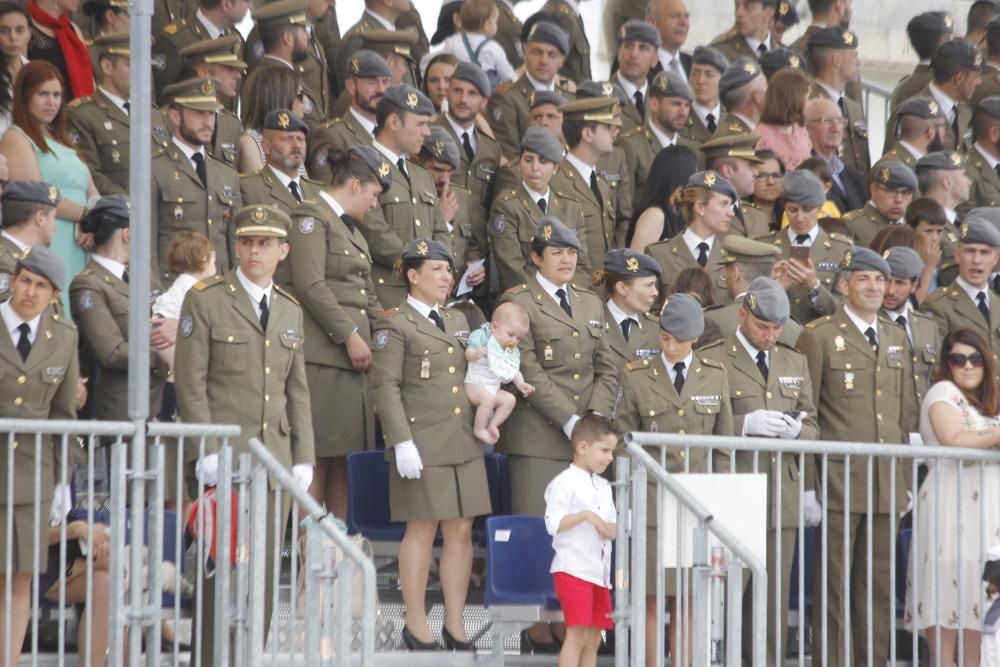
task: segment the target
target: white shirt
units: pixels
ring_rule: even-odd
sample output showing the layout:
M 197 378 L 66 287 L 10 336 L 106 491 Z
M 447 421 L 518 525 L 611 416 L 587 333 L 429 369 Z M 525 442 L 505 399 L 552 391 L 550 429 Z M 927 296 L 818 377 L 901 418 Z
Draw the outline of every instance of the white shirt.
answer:
M 819 232 L 819 225 L 814 225 L 812 229 L 806 234 L 810 237 L 806 243 L 798 244 L 794 241 L 798 234 L 792 230 L 790 226 L 786 229 L 789 240 L 792 245 L 800 245 L 810 247 L 815 241 Z
M 20 339 L 21 333 L 18 329 L 25 321 L 16 313 L 10 304 L 10 299 L 0 304 L 0 315 L 9 334 L 12 342 L 16 349 L 16 344 Z M 33 344 L 37 336 L 40 322 L 41 314 L 27 322 L 29 328 L 28 339 Z
M 286 189 L 288 189 L 291 182 L 295 182 L 298 187 L 300 196 L 304 197 L 304 193 L 302 189 L 298 170 L 294 178 L 289 176 L 282 171 L 276 168 L 272 165 L 268 164 L 269 168 Z
M 205 158 L 205 150 L 204 146 L 199 147 L 199 149 L 194 149 L 180 139 L 175 135 L 172 139 L 173 142 L 182 152 L 186 156 L 195 172 L 197 173 L 197 166 L 192 158 L 196 153 L 200 153 Z
M 691 106 L 691 107 L 703 125 L 707 128 L 707 123 L 706 118 L 709 113 L 713 114 L 713 119 L 716 124 L 720 123 L 721 115 L 721 105 L 717 103 L 713 108 L 705 107 L 694 101 Z
M 319 195 L 339 217 L 343 217 L 345 211 L 341 204 L 325 190 L 320 190 Z
M 978 294 L 982 292 L 985 296 L 986 307 L 989 308 L 991 299 L 990 291 L 990 287 L 988 282 L 980 288 L 975 287 L 959 276 L 955 280 L 954 284 L 961 288 L 968 296 L 974 305 L 979 306 Z
M 129 110 L 124 106 L 128 101 L 110 92 L 102 86 L 98 86 L 98 89 L 114 104 L 127 116 L 129 116 Z
M 925 153 L 921 151 L 911 144 L 903 140 L 899 140 L 899 144 L 904 148 L 910 153 L 912 157 L 918 160 L 923 157 L 924 157 Z
M 458 148 L 462 149 L 462 135 L 467 133 L 474 153 L 478 150 L 478 140 L 474 120 L 468 128 L 463 127 L 457 123 L 450 113 L 443 114 L 452 128 L 456 135 L 457 139 Z M 462 154 L 465 153 L 463 148 Z
M 260 306 L 261 299 L 266 297 L 266 302 L 270 307 L 273 285 L 273 281 L 270 281 L 266 288 L 263 288 L 249 280 L 238 266 L 235 273 L 238 280 L 248 295 L 255 313 L 260 317 L 262 313 Z
M 757 127 L 757 123 L 750 118 L 736 111 L 731 111 L 732 115 L 736 117 L 742 121 L 748 128 L 753 129 Z
M 364 116 L 360 113 L 352 106 L 350 109 L 351 114 L 366 131 L 374 137 L 375 129 L 375 123 Z
M 576 170 L 581 176 L 589 187 L 591 176 L 595 171 L 595 167 L 584 163 L 575 155 L 571 152 L 567 152 L 566 159 Z
M 990 166 L 991 168 L 995 170 L 997 165 L 1000 161 L 997 157 L 995 157 L 983 149 L 978 141 L 973 145 L 977 151 Z
M 91 258 L 120 280 L 123 278 L 124 273 L 127 269 L 126 265 L 115 260 L 92 253 Z
M 482 43 L 483 45 L 477 56 L 478 64 L 484 72 L 495 72 L 500 81 L 511 81 L 516 80 L 517 74 L 499 43 L 492 39 L 488 39 L 483 33 L 467 32 L 456 32 L 447 38 L 444 42 L 441 52 L 454 55 L 461 62 L 473 62 L 472 55 L 466 47 L 463 35 L 467 38 L 473 53 Z
M 853 312 L 847 304 L 844 309 L 849 318 L 854 324 L 862 335 L 867 339 L 866 332 L 871 327 L 875 332 L 876 344 L 878 340 L 878 332 L 877 315 L 869 322 L 865 322 L 862 318 Z
M 224 31 L 220 29 L 205 16 L 200 8 L 196 12 L 196 17 L 205 29 L 211 39 L 218 39 L 222 36 Z
M 0 235 L 8 240 L 12 243 L 23 253 L 29 246 L 13 236 L 5 230 L 4 231 L 0 231 Z
M 677 142 L 677 133 L 674 133 L 672 138 L 668 137 L 655 120 L 651 117 L 648 125 L 655 136 L 662 146 L 664 148 L 675 145 Z
M 661 359 L 672 383 L 674 383 L 676 379 L 676 372 L 673 368 L 677 362 L 672 363 L 667 359 L 665 355 L 661 353 Z M 682 361 L 684 364 L 683 376 L 685 380 L 690 371 L 693 360 L 693 352 L 687 355 Z
M 705 243 L 709 246 L 705 254 L 710 255 L 714 244 L 715 236 L 713 235 L 703 239 L 696 234 L 688 226 L 682 234 L 682 238 L 694 258 L 697 259 L 699 255 L 697 246 L 701 243 Z
M 372 144 L 373 147 L 389 159 L 390 163 L 398 168 L 398 164 L 397 163 L 401 156 L 396 154 L 385 146 L 376 140 Z
M 549 199 L 551 190 L 547 188 L 546 193 L 539 193 L 530 188 L 522 181 L 522 186 L 536 204 L 539 199 L 544 199 L 546 204 L 546 213 L 549 209 Z
M 546 488 L 544 497 L 546 502 L 545 521 L 547 530 L 553 537 L 553 548 L 555 552 L 550 569 L 551 573 L 562 572 L 596 585 L 610 588 L 611 552 L 611 540 L 602 539 L 591 522 L 582 522 L 570 529 L 559 533 L 559 525 L 566 516 L 586 511 L 593 512 L 606 522 L 613 524 L 617 521 L 611 487 L 608 481 L 600 475 L 593 474 L 571 463 L 568 468 L 555 477 Z
M 658 51 L 659 62 L 665 71 L 673 71 L 686 79 L 687 75 L 680 57 L 680 51 L 672 53 L 661 47 Z M 672 62 L 676 62 L 676 70 L 672 66 Z
M 169 289 L 160 294 L 155 300 L 152 307 L 152 313 L 168 319 L 176 319 L 180 317 L 181 309 L 185 296 L 189 289 L 200 280 L 187 272 L 177 275 Z
M 556 79 L 555 76 L 549 84 L 545 84 L 536 79 L 529 73 L 525 70 L 525 76 L 535 91 L 542 91 L 546 90 L 555 92 L 556 88 Z
M 621 75 L 620 69 L 616 74 L 619 83 L 629 99 L 634 103 L 634 96 L 636 92 L 641 92 L 644 102 L 648 99 L 647 91 L 648 89 L 648 83 L 644 78 L 642 87 L 637 87 L 632 83 L 627 80 Z
M 844 97 L 845 93 L 843 90 L 839 91 L 836 90 L 824 82 L 817 79 L 816 82 L 826 93 L 833 102 L 838 103 L 840 99 Z
M 606 303 L 610 314 L 620 329 L 622 321 L 628 319 L 632 319 L 640 329 L 642 318 L 636 313 L 627 313 L 617 306 L 612 299 L 608 299 Z
M 437 304 L 433 306 L 428 305 L 412 296 L 413 295 L 407 295 L 406 301 L 410 305 L 435 326 L 437 325 L 430 318 L 430 312 L 437 312 L 440 317 L 440 313 Z
M 294 65 L 290 62 L 278 56 L 271 54 L 264 54 L 261 59 L 269 59 L 282 64 L 291 69 L 295 69 Z
M 371 10 L 366 8 L 365 13 L 373 18 L 385 28 L 386 30 L 395 31 L 397 30 L 396 26 L 392 22 Z
M 756 365 L 757 361 L 757 356 L 761 350 L 752 344 L 744 335 L 741 329 L 738 326 L 735 332 L 736 336 L 750 357 L 752 362 Z M 769 350 L 764 350 L 765 360 L 765 364 L 769 367 L 770 365 Z
M 952 208 L 944 208 L 945 217 L 950 224 L 955 224 L 957 220 L 957 215 L 958 215 L 956 210 Z
M 554 301 L 558 304 L 560 300 L 556 292 L 561 289 L 565 292 L 567 302 L 570 302 L 570 293 L 566 284 L 556 285 L 544 277 L 540 272 L 536 272 L 535 277 L 540 286 L 549 294 Z
M 769 33 L 764 40 L 759 40 L 754 37 L 749 36 L 745 36 L 744 39 L 748 46 L 750 47 L 751 51 L 759 57 L 760 53 L 758 50 L 759 46 L 763 44 L 766 51 L 771 49 L 771 37 Z
M 948 125 L 953 125 L 956 112 L 954 108 L 958 102 L 946 94 L 932 82 L 927 86 L 932 96 L 938 104 L 942 112 L 945 114 Z

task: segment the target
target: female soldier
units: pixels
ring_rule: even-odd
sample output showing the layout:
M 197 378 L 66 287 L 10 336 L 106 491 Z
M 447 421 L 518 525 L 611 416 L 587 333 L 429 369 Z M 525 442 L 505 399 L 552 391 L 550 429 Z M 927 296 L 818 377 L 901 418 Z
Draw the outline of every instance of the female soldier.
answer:
M 721 363 L 700 357 L 692 352 L 694 343 L 704 331 L 704 318 L 701 305 L 689 294 L 677 293 L 666 298 L 659 322 L 660 326 L 659 340 L 660 354 L 657 358 L 632 362 L 626 365 L 621 377 L 621 401 L 616 413 L 616 428 L 622 433 L 633 431 L 726 435 L 733 436 L 733 422 L 726 371 Z M 655 502 L 647 505 L 647 589 L 646 622 L 648 637 L 655 636 L 655 593 L 650 585 L 656 581 L 656 548 L 657 542 Z M 683 450 L 667 448 L 666 465 L 668 472 L 708 472 L 707 449 Z M 676 571 L 669 569 L 664 579 L 671 621 L 667 628 L 673 664 L 678 664 L 674 638 Z M 654 641 L 646 644 L 646 666 L 658 664 Z M 721 453 L 716 453 L 714 470 L 727 469 L 728 462 Z M 659 461 L 661 453 L 657 450 L 649 452 Z M 652 489 L 649 498 L 657 497 Z
M 595 275 L 594 286 L 603 285 L 604 292 L 610 296 L 604 306 L 610 347 L 616 356 L 616 364 L 620 373 L 626 363 L 654 357 L 659 353 L 657 317 L 648 313 L 656 300 L 661 268 L 655 260 L 639 252 L 629 249 L 614 249 L 607 253 L 604 260 L 604 270 Z
M 390 186 L 389 164 L 370 146 L 354 146 L 345 153 L 330 155 L 331 184 L 319 193 L 316 202 L 308 200 L 294 210 L 289 239 L 290 251 L 286 266 L 279 269 L 281 282 L 289 283 L 301 303 L 304 316 L 306 375 L 310 390 L 317 460 L 309 493 L 337 516 L 346 517 L 348 500 L 346 454 L 371 449 L 375 438 L 367 375 L 371 362 L 371 329 L 381 308 L 372 283 L 369 249 L 355 222 L 378 204 L 378 197 Z
M 404 249 L 396 273 L 409 286 L 406 299 L 376 321 L 374 337 L 374 397 L 387 444 L 386 459 L 396 464 L 390 473 L 390 505 L 392 521 L 406 521 L 406 531 L 400 547 L 399 566 L 406 621 L 401 635 L 410 650 L 433 650 L 437 648 L 426 622 L 425 593 L 434 540 L 439 524 L 443 535 L 440 574 L 446 610 L 442 639 L 448 649 L 473 650 L 464 630 L 463 613 L 472 564 L 471 532 L 473 517 L 491 512 L 483 453 L 471 434 L 474 411 L 461 387 L 467 369 L 462 338 L 468 335 L 468 324 L 461 312 L 438 306 L 446 300 L 452 284 L 453 254 L 443 243 L 428 239 L 414 239 Z
M 542 217 L 538 225 L 531 246 L 531 259 L 538 271 L 526 284 L 506 291 L 501 302 L 511 301 L 524 307 L 530 318 L 530 334 L 520 340 L 522 375 L 535 389 L 529 401 L 519 395 L 514 411 L 502 429 L 499 449 L 508 456 L 514 514 L 544 515 L 544 491 L 548 483 L 565 468 L 572 455 L 569 439 L 576 421 L 588 410 L 610 415 L 614 405 L 617 370 L 605 327 L 603 303 L 595 293 L 569 285 L 576 270 L 577 251 L 582 245 L 575 233 L 554 217 Z M 521 635 L 525 648 L 555 652 L 548 628 L 540 625 Z

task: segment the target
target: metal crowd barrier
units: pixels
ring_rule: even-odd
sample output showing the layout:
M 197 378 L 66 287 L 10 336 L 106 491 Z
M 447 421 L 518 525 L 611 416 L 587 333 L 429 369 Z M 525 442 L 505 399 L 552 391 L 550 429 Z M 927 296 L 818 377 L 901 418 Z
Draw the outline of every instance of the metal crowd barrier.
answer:
M 988 471 L 1000 466 L 1000 451 L 959 448 L 729 437 L 656 433 L 631 433 L 626 436 L 632 469 L 647 467 L 635 449 L 646 448 L 644 455 L 665 464 L 667 448 L 680 452 L 687 463 L 693 450 L 708 450 L 710 466 L 713 452 L 725 452 L 734 471 L 738 452 L 752 455 L 752 472 L 763 471 L 774 462 L 781 471 L 783 457 L 797 456 L 801 472 L 804 457 L 814 456 L 817 474 L 817 498 L 822 506 L 822 520 L 817 528 L 822 567 L 815 572 L 816 582 L 806 581 L 802 547 L 805 541 L 804 511 L 801 504 L 796 527 L 800 566 L 791 574 L 798 587 L 797 611 L 798 640 L 791 656 L 800 665 L 806 665 L 806 592 L 813 582 L 817 591 L 836 585 L 846 601 L 851 599 L 852 585 L 849 575 L 839 582 L 830 582 L 827 567 L 828 494 L 831 484 L 829 465 L 833 457 L 844 462 L 845 508 L 850 506 L 848 478 L 852 461 L 863 461 L 867 489 L 874 489 L 876 463 L 888 464 L 889 498 L 904 488 L 909 495 L 911 522 L 908 557 L 901 566 L 912 585 L 929 576 L 934 594 L 930 605 L 934 622 L 927 631 L 914 632 L 910 620 L 919 618 L 917 596 L 897 587 L 897 545 L 899 525 L 906 512 L 889 512 L 888 535 L 872 535 L 872 493 L 867 493 L 867 506 L 863 514 L 868 530 L 861 542 L 864 562 L 871 564 L 874 540 L 886 540 L 889 551 L 889 581 L 888 658 L 891 665 L 916 663 L 927 650 L 922 641 L 931 636 L 940 647 L 942 626 L 956 622 L 937 600 L 946 587 L 958 587 L 958 607 L 963 605 L 961 589 L 973 575 L 981 592 L 979 606 L 983 618 L 990 603 L 980 580 L 987 550 L 1000 543 L 1000 536 L 986 534 L 984 503 L 979 503 L 979 516 L 963 516 L 961 474 L 971 474 L 983 485 Z M 866 567 L 864 611 L 868 622 L 853 631 L 866 645 L 860 650 L 853 649 L 850 632 L 844 633 L 843 654 L 863 656 L 852 664 L 874 664 L 873 567 Z M 810 665 L 830 664 L 827 659 L 833 639 L 827 628 L 827 595 L 822 595 L 822 602 L 813 606 L 812 613 L 821 615 L 811 626 L 819 633 L 812 638 Z M 942 531 L 972 533 L 966 544 L 978 545 L 974 553 L 964 553 L 962 538 L 956 541 L 955 553 L 940 555 L 936 546 Z M 631 586 L 618 588 L 618 612 L 627 604 L 633 611 L 645 590 L 633 567 Z M 979 646 L 967 646 L 963 631 L 981 631 L 981 626 L 966 626 L 960 613 L 957 622 L 956 664 L 960 664 L 968 651 L 979 652 Z M 782 477 L 777 475 L 768 503 L 774 496 L 779 507 L 788 493 L 803 494 L 806 476 L 802 474 L 792 488 L 783 487 Z M 955 485 L 954 514 L 946 515 L 941 507 L 943 483 L 953 480 Z M 942 565 L 953 558 L 958 565 L 955 580 L 944 580 Z M 839 622 L 849 629 L 857 609 L 846 603 Z M 792 582 L 770 577 L 778 599 Z M 642 525 L 635 515 L 646 507 L 637 496 L 632 505 L 632 525 Z M 931 655 L 929 665 L 951 665 L 951 656 Z M 920 485 L 919 466 L 924 461 L 933 473 Z M 922 516 L 930 519 L 932 535 L 922 534 Z M 926 565 L 919 556 L 925 543 L 931 548 Z M 905 644 L 897 640 L 897 630 L 912 633 Z M 844 533 L 848 532 L 851 512 L 844 512 Z M 779 565 L 794 554 L 777 553 Z M 781 531 L 781 512 L 775 514 L 776 530 Z M 767 618 L 776 619 L 779 609 L 769 609 Z M 766 641 L 778 643 L 779 634 L 776 630 Z M 626 541 L 620 532 L 618 558 Z M 785 646 L 777 646 L 778 655 L 785 657 Z M 633 473 L 633 493 L 640 493 Z M 618 577 L 625 576 L 618 560 Z M 624 477 L 619 466 L 619 482 Z M 627 541 L 632 548 L 634 536 Z M 921 491 L 929 493 L 926 501 Z M 658 472 L 657 477 L 670 478 Z
M 890 102 L 893 90 L 870 81 L 862 80 L 861 85 L 863 97 L 863 103 L 867 125 L 869 149 L 873 164 L 883 154 L 883 142 L 888 121 L 892 111 Z M 874 124 L 877 119 L 880 123 Z

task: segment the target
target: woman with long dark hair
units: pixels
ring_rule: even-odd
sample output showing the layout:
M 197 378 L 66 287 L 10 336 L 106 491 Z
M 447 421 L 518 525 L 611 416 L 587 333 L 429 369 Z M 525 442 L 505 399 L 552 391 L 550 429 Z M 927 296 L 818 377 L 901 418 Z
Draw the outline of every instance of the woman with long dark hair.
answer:
M 651 243 L 670 238 L 682 231 L 686 223 L 678 210 L 669 204 L 670 198 L 678 188 L 683 187 L 698 167 L 698 158 L 691 150 L 680 146 L 669 146 L 658 153 L 651 166 L 646 184 L 636 198 L 635 210 L 626 235 L 626 246 L 641 252 Z

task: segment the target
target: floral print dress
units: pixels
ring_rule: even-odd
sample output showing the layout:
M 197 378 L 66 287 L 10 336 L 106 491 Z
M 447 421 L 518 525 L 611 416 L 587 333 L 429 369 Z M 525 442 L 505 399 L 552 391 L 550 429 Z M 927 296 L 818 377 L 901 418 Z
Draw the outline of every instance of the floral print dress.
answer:
M 919 490 L 908 573 L 904 622 L 907 628 L 922 629 L 939 625 L 944 628 L 980 631 L 988 604 L 982 579 L 982 562 L 989 547 L 1000 544 L 1000 464 L 966 464 L 956 461 L 943 460 L 931 464 L 929 472 Z M 1000 418 L 984 417 L 969 403 L 956 385 L 949 381 L 941 381 L 929 390 L 921 406 L 920 433 L 925 446 L 940 446 L 929 419 L 930 406 L 938 402 L 944 402 L 960 410 L 966 429 L 977 430 L 1000 424 Z

